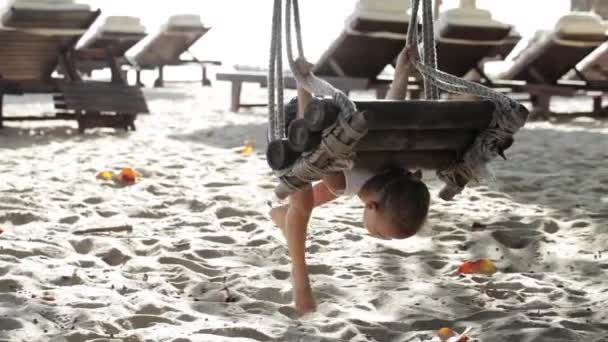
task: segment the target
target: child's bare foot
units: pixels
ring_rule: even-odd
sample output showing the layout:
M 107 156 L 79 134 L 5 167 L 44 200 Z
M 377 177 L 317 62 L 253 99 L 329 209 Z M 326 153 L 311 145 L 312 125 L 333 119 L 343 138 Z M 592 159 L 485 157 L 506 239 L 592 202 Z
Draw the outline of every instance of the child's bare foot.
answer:
M 288 208 L 288 206 L 282 206 L 280 207 L 272 208 L 270 212 L 270 215 L 272 220 L 285 235 L 285 226 L 286 216 Z
M 300 289 L 294 287 L 293 297 L 295 303 L 295 307 L 298 312 L 303 315 L 309 313 L 315 312 L 317 308 L 315 299 L 310 286 L 305 286 Z

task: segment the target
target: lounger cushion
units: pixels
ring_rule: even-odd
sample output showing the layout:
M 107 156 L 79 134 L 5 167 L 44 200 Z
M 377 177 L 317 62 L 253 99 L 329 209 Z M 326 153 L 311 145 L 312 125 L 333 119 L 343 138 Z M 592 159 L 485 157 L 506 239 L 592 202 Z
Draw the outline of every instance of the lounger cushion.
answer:
M 128 16 L 111 16 L 106 18 L 102 26 L 99 27 L 97 31 L 98 34 L 111 33 L 128 33 L 141 34 L 146 32 L 145 27 L 141 23 L 140 19 L 136 17 Z
M 82 4 L 76 3 L 72 0 L 15 0 L 10 3 L 10 6 L 16 9 L 38 10 L 49 11 L 60 11 L 83 10 L 90 10 L 90 6 L 86 4 Z
M 355 10 L 352 16 L 357 18 L 384 22 L 388 21 L 401 22 L 409 22 L 409 17 L 408 10 L 410 6 L 410 0 L 359 0 L 356 5 Z
M 176 31 L 191 31 L 196 32 L 205 31 L 209 29 L 203 24 L 199 15 L 186 14 L 177 15 L 171 16 L 165 24 L 161 27 L 161 31 L 167 32 Z

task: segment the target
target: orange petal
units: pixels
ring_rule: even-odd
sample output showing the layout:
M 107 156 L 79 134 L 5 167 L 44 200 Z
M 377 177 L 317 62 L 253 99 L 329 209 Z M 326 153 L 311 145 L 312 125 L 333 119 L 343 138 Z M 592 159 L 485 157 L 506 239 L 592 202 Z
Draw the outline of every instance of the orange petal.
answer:
M 443 341 L 447 341 L 448 339 L 457 335 L 456 332 L 455 332 L 449 328 L 441 328 L 438 332 L 438 334 L 439 338 Z
M 480 274 L 491 275 L 493 274 L 498 270 L 494 264 L 491 260 L 487 259 L 482 259 L 480 260 L 464 262 L 458 269 L 458 273 L 463 274 Z
M 134 169 L 130 168 L 124 168 L 121 170 L 120 177 L 121 175 L 121 180 L 127 183 L 133 183 L 137 180 L 138 174 Z

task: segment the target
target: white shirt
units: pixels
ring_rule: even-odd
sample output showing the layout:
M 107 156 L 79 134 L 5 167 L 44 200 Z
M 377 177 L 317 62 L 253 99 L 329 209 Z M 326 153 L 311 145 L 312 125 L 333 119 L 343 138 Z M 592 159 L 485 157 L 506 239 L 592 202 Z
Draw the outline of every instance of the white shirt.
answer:
M 376 176 L 376 173 L 371 171 L 372 170 L 357 168 L 352 169 L 343 171 L 345 179 L 345 188 L 340 195 L 349 196 L 353 196 L 357 195 L 365 184 L 371 179 Z

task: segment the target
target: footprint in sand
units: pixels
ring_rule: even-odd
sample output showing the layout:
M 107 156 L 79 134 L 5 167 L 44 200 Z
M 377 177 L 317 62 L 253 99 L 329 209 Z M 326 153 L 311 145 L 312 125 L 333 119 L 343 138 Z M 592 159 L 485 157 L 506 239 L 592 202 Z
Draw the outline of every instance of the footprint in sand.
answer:
M 15 330 L 23 328 L 23 324 L 18 320 L 11 318 L 0 318 L 0 330 L 4 330 L 7 331 L 11 330 Z
M 118 319 L 117 323 L 125 329 L 129 330 L 138 329 L 142 329 L 151 327 L 157 324 L 179 325 L 179 323 L 169 319 L 163 317 L 151 315 L 135 315 L 125 318 Z
M 87 239 L 79 240 L 71 240 L 70 243 L 76 252 L 80 254 L 88 254 L 92 249 L 94 245 L 93 240 L 89 238 L 85 238 Z
M 29 212 L 23 212 L 18 211 L 14 212 L 10 212 L 0 215 L 0 222 L 10 222 L 14 225 L 25 225 L 32 222 L 41 221 L 46 222 L 47 220 L 42 217 Z
M 206 334 L 225 337 L 233 339 L 245 339 L 257 341 L 274 341 L 275 339 L 253 328 L 239 327 L 227 327 L 229 328 L 213 329 L 203 329 L 196 332 L 198 334 Z
M 224 236 L 222 235 L 218 236 L 214 236 L 206 235 L 201 237 L 201 239 L 217 243 L 228 244 L 236 244 L 236 240 L 228 236 Z
M 223 219 L 233 217 L 242 217 L 257 216 L 261 216 L 260 212 L 252 211 L 242 210 L 230 207 L 221 207 L 223 208 L 219 208 L 216 212 L 216 217 L 219 219 Z
M 256 240 L 252 240 L 247 243 L 247 246 L 250 247 L 259 247 L 270 243 L 271 242 L 267 240 L 257 239 Z
M 22 285 L 18 282 L 16 280 L 10 279 L 1 279 L 0 282 L 0 293 L 13 293 L 22 290 Z
M 132 258 L 116 248 L 111 248 L 109 249 L 103 250 L 96 253 L 96 256 L 100 258 L 107 264 L 111 266 L 117 266 L 123 264 Z
M 84 198 L 83 202 L 91 205 L 95 205 L 100 204 L 104 202 L 104 199 L 100 197 L 90 197 L 85 199 Z
M 525 248 L 534 242 L 538 241 L 541 234 L 540 232 L 528 230 L 516 229 L 514 230 L 504 230 L 496 231 L 492 233 L 492 237 L 498 242 L 503 245 L 511 249 L 521 249 Z
M 558 232 L 560 228 L 557 222 L 550 220 L 552 221 L 548 221 L 543 224 L 543 230 L 548 233 L 550 234 L 554 234 Z
M 79 216 L 73 215 L 72 216 L 68 216 L 60 219 L 58 222 L 61 224 L 73 224 L 77 222 L 80 218 Z
M 286 271 L 277 270 L 273 270 L 272 273 L 271 273 L 274 278 L 280 280 L 286 280 L 290 277 L 290 273 Z
M 203 274 L 211 277 L 219 275 L 220 271 L 213 268 L 201 265 L 195 262 L 189 260 L 172 257 L 161 257 L 157 260 L 160 264 L 171 265 L 179 265 L 184 267 L 194 272 Z
M 234 256 L 235 254 L 233 251 L 229 250 L 207 249 L 204 249 L 202 250 L 198 250 L 194 251 L 198 256 L 204 259 L 211 259 L 225 257 L 230 256 Z

